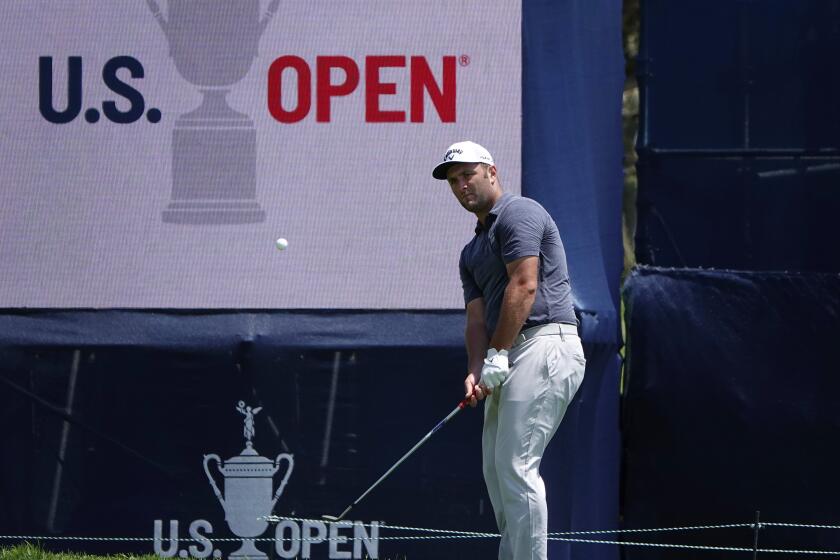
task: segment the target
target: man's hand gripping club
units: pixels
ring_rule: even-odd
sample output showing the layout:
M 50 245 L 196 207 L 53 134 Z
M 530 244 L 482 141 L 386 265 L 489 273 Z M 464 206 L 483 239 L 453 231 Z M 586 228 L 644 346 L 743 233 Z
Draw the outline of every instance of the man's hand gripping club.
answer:
M 504 382 L 508 375 L 510 370 L 507 350 L 498 351 L 494 348 L 489 348 L 483 363 L 477 385 L 474 373 L 468 374 L 465 383 L 466 398 L 468 396 L 470 406 L 475 407 L 478 401 L 483 399 L 488 395 L 492 394 L 493 389 L 499 386 Z

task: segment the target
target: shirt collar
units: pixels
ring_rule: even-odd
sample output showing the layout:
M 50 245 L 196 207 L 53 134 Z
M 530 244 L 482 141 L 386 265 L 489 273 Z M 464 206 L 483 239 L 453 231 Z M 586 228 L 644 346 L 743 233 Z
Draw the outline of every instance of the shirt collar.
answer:
M 513 197 L 511 193 L 506 192 L 497 200 L 491 210 L 490 210 L 486 219 L 486 227 L 482 225 L 480 221 L 477 220 L 475 229 L 475 233 L 478 234 L 485 229 L 489 230 L 501 211 L 509 204 Z

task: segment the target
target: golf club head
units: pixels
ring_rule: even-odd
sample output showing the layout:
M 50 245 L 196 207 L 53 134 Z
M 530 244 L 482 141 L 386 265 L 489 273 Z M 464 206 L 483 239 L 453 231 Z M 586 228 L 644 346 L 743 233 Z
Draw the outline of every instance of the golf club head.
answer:
M 341 520 L 342 518 L 341 516 L 335 517 L 337 516 L 326 515 L 322 515 L 321 518 L 326 521 L 331 522 L 337 522 Z

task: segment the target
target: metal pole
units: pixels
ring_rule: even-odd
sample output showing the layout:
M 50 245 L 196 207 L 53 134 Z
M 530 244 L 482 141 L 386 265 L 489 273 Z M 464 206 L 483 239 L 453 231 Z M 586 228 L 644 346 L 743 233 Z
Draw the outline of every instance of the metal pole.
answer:
M 63 475 L 63 468 L 68 444 L 70 428 L 71 428 L 70 422 L 65 419 L 63 424 L 58 454 L 54 476 L 52 493 L 47 522 L 48 531 L 52 533 L 57 532 L 56 521 L 58 509 L 58 503 L 61 491 L 61 486 Z M 67 400 L 65 412 L 68 416 L 72 416 L 75 397 L 76 384 L 80 361 L 81 353 L 79 349 L 75 349 L 73 353 L 67 392 Z
M 329 398 L 327 405 L 326 420 L 326 425 L 322 449 L 322 455 L 320 464 L 321 472 L 321 477 L 319 481 L 319 485 L 323 485 L 326 483 L 325 470 L 328 465 L 329 453 L 335 406 L 337 394 L 337 388 L 341 359 L 341 352 L 336 350 L 334 357 Z

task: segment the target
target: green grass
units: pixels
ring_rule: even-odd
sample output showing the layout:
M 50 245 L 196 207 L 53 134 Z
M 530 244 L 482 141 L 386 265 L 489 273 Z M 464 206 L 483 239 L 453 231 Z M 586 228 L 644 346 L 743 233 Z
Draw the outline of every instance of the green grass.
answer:
M 161 560 L 157 556 L 152 554 L 142 555 L 118 554 L 106 556 L 100 556 L 78 553 L 71 553 L 53 552 L 47 551 L 40 547 L 29 543 L 25 543 L 11 547 L 0 547 L 0 560 L 102 560 L 105 558 L 112 560 Z

